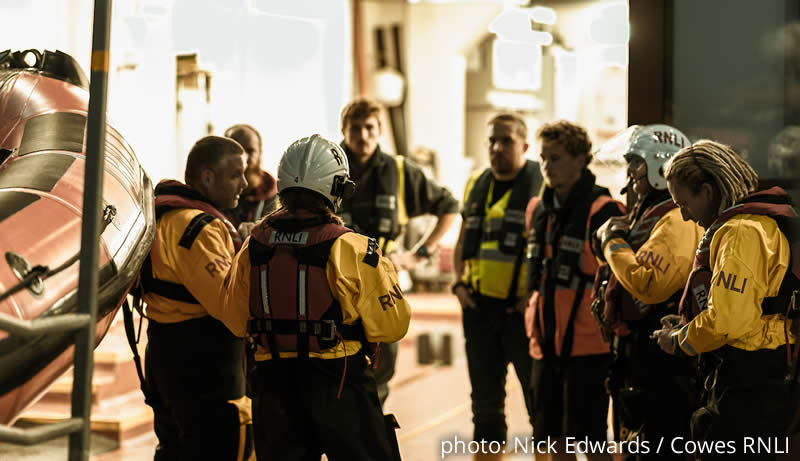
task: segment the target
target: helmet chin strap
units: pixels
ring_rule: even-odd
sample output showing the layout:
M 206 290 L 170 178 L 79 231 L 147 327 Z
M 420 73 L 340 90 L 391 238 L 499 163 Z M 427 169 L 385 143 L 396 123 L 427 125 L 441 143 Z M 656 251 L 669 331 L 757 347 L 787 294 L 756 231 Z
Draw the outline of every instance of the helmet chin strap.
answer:
M 633 186 L 636 182 L 642 179 L 646 179 L 647 177 L 647 173 L 644 174 L 634 178 L 629 175 L 627 176 L 627 180 L 625 184 L 623 186 L 620 192 L 620 194 L 626 194 L 629 188 Z

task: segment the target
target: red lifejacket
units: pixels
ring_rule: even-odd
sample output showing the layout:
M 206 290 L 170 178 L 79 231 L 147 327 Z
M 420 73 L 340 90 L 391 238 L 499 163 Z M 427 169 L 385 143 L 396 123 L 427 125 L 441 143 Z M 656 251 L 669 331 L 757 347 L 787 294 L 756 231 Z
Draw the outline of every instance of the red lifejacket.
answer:
M 598 276 L 595 282 L 595 296 L 596 302 L 602 298 L 603 303 L 602 312 L 595 312 L 605 336 L 610 334 L 610 330 L 619 336 L 626 336 L 630 334 L 627 322 L 642 319 L 651 308 L 637 300 L 620 285 L 616 276 L 605 262 L 598 270 Z M 677 207 L 674 201 L 670 198 L 647 208 L 629 231 L 627 242 L 635 254 L 648 240 L 655 226 L 668 212 Z M 594 304 L 593 311 L 597 309 L 600 305 Z
M 791 199 L 781 187 L 775 187 L 751 194 L 741 202 L 723 211 L 706 231 L 698 246 L 692 269 L 680 302 L 679 312 L 686 323 L 708 306 L 708 300 L 713 272 L 710 266 L 710 245 L 716 231 L 728 220 L 734 216 L 744 214 L 764 215 L 775 219 L 781 231 L 789 239 L 791 255 L 790 267 L 787 271 L 777 296 L 764 298 L 762 305 L 762 315 L 788 313 L 785 308 L 790 305 L 793 295 L 799 289 L 800 271 L 800 236 L 797 232 L 800 219 L 791 204 Z M 794 306 L 795 310 L 800 306 Z
M 243 240 L 237 230 L 224 214 L 215 207 L 204 197 L 199 193 L 179 181 L 173 180 L 163 180 L 155 187 L 155 200 L 156 218 L 159 219 L 163 213 L 172 209 L 179 209 L 183 208 L 196 209 L 200 210 L 209 215 L 221 220 L 225 225 L 231 236 L 236 251 L 240 250 L 243 244 Z
M 279 352 L 296 352 L 299 358 L 307 358 L 310 351 L 316 353 L 334 347 L 340 339 L 365 340 L 362 325 L 343 325 L 341 307 L 333 296 L 327 280 L 326 269 L 331 247 L 337 238 L 350 230 L 325 218 L 318 217 L 302 220 L 288 219 L 285 212 L 280 212 L 263 221 L 253 229 L 249 243 L 250 269 L 250 310 L 251 318 L 248 322 L 248 332 L 275 359 L 281 358 Z

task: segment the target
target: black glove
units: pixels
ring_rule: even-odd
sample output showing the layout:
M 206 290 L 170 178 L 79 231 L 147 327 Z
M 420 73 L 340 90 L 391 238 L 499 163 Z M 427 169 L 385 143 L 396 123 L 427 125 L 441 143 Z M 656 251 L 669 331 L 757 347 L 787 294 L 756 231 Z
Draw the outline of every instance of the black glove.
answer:
M 611 239 L 616 238 L 626 239 L 630 226 L 630 222 L 626 217 L 620 216 L 615 216 L 608 219 L 594 234 L 592 240 L 592 248 L 598 258 L 604 261 L 603 251 L 606 245 Z

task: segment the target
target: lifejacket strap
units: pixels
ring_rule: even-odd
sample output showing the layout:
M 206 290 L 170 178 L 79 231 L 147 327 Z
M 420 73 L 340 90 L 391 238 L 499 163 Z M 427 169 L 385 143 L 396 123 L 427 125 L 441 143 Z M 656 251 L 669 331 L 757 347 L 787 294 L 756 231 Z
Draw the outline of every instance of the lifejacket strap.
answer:
M 352 325 L 341 324 L 337 325 L 333 319 L 313 320 L 266 319 L 249 319 L 247 329 L 249 335 L 254 336 L 263 334 L 272 335 L 276 334 L 291 335 L 306 335 L 316 337 L 323 341 L 333 341 L 339 336 L 345 340 L 350 340 L 366 342 L 366 337 L 360 322 Z
M 184 285 L 177 283 L 154 278 L 153 275 L 152 263 L 150 254 L 148 253 L 140 270 L 141 284 L 144 292 L 153 293 L 162 297 L 176 301 L 192 304 L 200 305 L 200 303 Z

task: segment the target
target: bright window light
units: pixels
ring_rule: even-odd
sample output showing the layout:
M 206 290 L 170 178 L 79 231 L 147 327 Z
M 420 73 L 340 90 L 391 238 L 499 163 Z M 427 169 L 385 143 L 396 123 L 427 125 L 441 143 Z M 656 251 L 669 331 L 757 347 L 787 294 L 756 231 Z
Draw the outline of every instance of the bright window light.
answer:
M 605 64 L 612 67 L 626 67 L 628 63 L 628 48 L 624 45 L 614 45 L 603 48 L 600 52 L 600 59 Z
M 590 25 L 589 30 L 589 36 L 591 40 L 598 44 L 607 45 L 627 45 L 630 35 L 628 3 L 611 3 L 611 4 L 599 6 L 596 10 L 595 16 Z
M 530 94 L 517 93 L 505 91 L 492 90 L 487 93 L 487 99 L 494 107 L 498 109 L 517 110 L 536 111 L 544 109 L 545 104 L 542 100 Z
M 541 86 L 542 50 L 540 45 L 524 42 L 503 40 L 498 38 L 493 42 L 493 83 L 496 88 L 511 90 L 538 90 Z
M 375 95 L 378 100 L 385 105 L 391 107 L 396 106 L 403 102 L 404 88 L 404 78 L 398 71 L 388 68 L 382 68 L 375 73 L 374 77 Z
M 542 24 L 553 25 L 556 21 L 557 14 L 552 8 L 537 6 L 530 10 L 529 17 L 534 21 Z
M 500 38 L 506 41 L 511 41 L 524 42 L 535 45 L 541 45 L 546 46 L 552 44 L 552 36 L 549 32 L 535 31 L 531 29 L 530 18 L 527 11 L 517 8 L 509 8 L 500 13 L 492 22 L 488 28 L 490 32 L 494 33 Z

